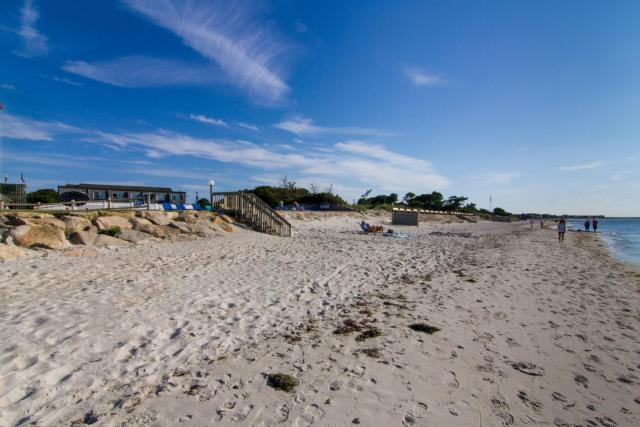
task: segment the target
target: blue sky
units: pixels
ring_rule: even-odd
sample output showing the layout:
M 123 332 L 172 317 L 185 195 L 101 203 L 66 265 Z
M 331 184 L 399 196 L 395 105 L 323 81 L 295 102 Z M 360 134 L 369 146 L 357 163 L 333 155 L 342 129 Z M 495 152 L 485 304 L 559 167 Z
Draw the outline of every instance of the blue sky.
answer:
M 218 190 L 232 190 L 276 183 L 284 173 L 301 185 L 330 186 L 350 202 L 371 187 L 373 194 L 440 191 L 446 194 L 463 194 L 482 207 L 488 207 L 490 194 L 496 204 L 514 212 L 597 213 L 640 216 L 640 2 L 632 1 L 401 1 L 279 1 L 265 2 L 130 0 L 93 2 L 29 0 L 4 0 L 0 9 L 0 139 L 0 171 L 14 181 L 23 173 L 31 190 L 65 183 L 98 182 L 162 185 L 207 195 L 207 181 L 214 178 Z

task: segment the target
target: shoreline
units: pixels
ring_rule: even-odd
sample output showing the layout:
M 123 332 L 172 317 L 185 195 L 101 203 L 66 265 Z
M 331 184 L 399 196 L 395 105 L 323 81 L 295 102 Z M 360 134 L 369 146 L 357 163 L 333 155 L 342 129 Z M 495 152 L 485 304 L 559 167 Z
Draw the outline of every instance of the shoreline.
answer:
M 632 392 L 640 381 L 635 363 L 640 300 L 637 271 L 612 258 L 599 240 L 572 237 L 559 246 L 553 230 L 528 230 L 528 223 L 424 223 L 406 239 L 359 234 L 353 218 L 333 217 L 322 219 L 294 219 L 295 237 L 285 239 L 244 231 L 219 237 L 99 251 L 96 257 L 67 258 L 61 254 L 5 262 L 0 277 L 0 318 L 5 326 L 0 333 L 0 424 L 15 425 L 18 421 L 57 424 L 97 418 L 100 425 L 144 424 L 227 425 L 291 424 L 306 425 L 372 425 L 581 424 L 611 420 L 621 426 L 640 422 L 640 405 Z M 270 388 L 265 376 L 281 372 L 297 379 L 300 384 L 288 393 Z M 431 334 L 415 330 L 408 327 L 417 323 L 440 328 Z M 388 224 L 380 217 L 370 217 L 370 222 Z

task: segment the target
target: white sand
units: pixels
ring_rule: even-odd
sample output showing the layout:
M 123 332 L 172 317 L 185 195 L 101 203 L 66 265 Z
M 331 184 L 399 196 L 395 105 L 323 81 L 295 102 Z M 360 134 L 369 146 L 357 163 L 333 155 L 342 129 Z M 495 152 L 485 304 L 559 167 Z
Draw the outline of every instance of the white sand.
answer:
M 529 230 L 529 224 L 427 224 L 410 240 L 358 234 L 355 218 L 335 217 L 321 220 L 294 220 L 295 237 L 279 238 L 246 231 L 209 239 L 93 251 L 94 256 L 70 257 L 51 251 L 44 256 L 0 263 L 0 425 L 66 425 L 97 419 L 96 425 L 275 425 L 348 425 L 356 419 L 363 425 L 577 425 L 640 426 L 640 285 L 636 271 L 609 258 L 595 237 L 570 233 L 563 245 L 558 244 L 551 230 Z M 358 343 L 357 332 L 339 336 L 332 333 L 344 319 L 367 320 L 384 334 Z M 263 375 L 278 372 L 294 375 L 301 384 L 289 394 L 269 387 Z M 410 330 L 407 325 L 420 321 L 443 329 L 432 336 Z M 542 376 L 525 375 L 511 366 L 520 361 L 544 369 Z M 365 347 L 380 349 L 379 359 L 357 352 Z

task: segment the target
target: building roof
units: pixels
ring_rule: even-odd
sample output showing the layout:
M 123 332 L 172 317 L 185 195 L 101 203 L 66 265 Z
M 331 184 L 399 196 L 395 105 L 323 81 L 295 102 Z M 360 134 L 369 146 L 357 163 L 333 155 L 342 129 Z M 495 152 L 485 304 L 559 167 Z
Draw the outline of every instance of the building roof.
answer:
M 183 193 L 183 191 L 175 191 L 170 188 L 166 187 L 155 187 L 135 186 L 117 185 L 101 184 L 83 183 L 78 184 L 66 184 L 58 187 L 71 188 L 84 189 L 103 190 L 126 191 L 152 192 L 177 193 Z

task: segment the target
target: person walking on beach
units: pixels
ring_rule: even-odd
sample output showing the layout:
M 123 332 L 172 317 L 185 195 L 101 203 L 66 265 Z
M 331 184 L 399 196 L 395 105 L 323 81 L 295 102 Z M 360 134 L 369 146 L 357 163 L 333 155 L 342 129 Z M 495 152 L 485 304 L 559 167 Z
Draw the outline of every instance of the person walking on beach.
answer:
M 562 217 L 557 225 L 558 237 L 559 242 L 563 242 L 564 241 L 564 237 L 566 230 L 566 224 L 564 219 Z
M 587 219 L 584 223 L 584 227 L 586 232 L 589 232 L 590 230 L 590 221 Z
M 596 232 L 598 227 L 598 222 L 596 218 L 592 218 L 592 224 L 593 232 Z
M 543 229 L 544 229 L 544 221 L 543 217 L 540 217 L 540 228 Z

